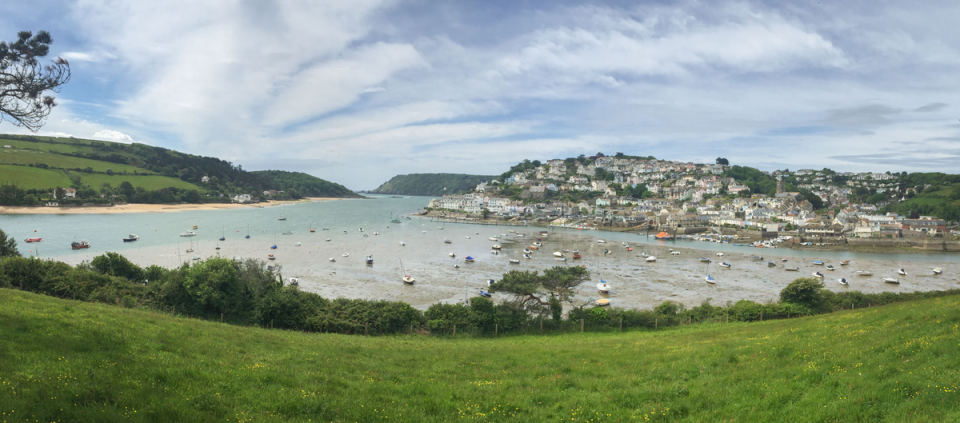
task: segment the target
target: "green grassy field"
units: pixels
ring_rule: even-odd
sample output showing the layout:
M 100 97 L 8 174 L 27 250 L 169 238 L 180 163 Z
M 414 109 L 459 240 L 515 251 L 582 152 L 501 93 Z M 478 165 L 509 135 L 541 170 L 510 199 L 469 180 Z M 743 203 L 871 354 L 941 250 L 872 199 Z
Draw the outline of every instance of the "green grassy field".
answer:
M 50 151 L 64 153 L 74 153 L 79 151 L 92 152 L 92 148 L 79 145 L 64 144 L 44 143 L 25 140 L 17 140 L 0 138 L 0 144 L 5 145 L 9 145 L 16 149 L 32 149 L 46 152 Z
M 0 288 L 0 421 L 63 422 L 143 421 L 167 422 L 204 421 L 268 422 L 281 421 L 584 421 L 602 422 L 649 421 L 844 421 L 939 422 L 960 420 L 960 354 L 956 353 L 960 332 L 960 296 L 828 314 L 816 317 L 747 324 L 697 325 L 667 331 L 490 338 L 436 338 L 424 336 L 367 337 L 275 331 L 180 318 L 139 310 L 62 300 Z
M 129 175 L 82 174 L 82 183 L 89 183 L 94 187 L 100 187 L 104 182 L 110 183 L 112 187 L 118 187 L 122 182 L 127 181 L 136 187 L 142 187 L 148 190 L 155 190 L 164 188 L 173 187 L 184 189 L 190 189 L 201 190 L 201 188 L 191 183 L 175 178 L 165 176 L 155 175 L 145 176 Z
M 70 187 L 71 181 L 61 170 L 35 168 L 23 166 L 7 165 L 0 165 L 0 183 L 16 182 L 22 189 L 43 189 L 60 186 L 61 187 Z
M 104 172 L 108 169 L 112 169 L 115 173 L 125 171 L 129 173 L 136 171 L 142 173 L 153 173 L 146 170 L 128 165 L 107 162 L 46 152 L 38 152 L 30 150 L 2 149 L 0 152 L 0 163 L 5 164 L 17 164 L 26 165 L 39 163 L 43 163 L 49 166 L 64 169 L 72 169 L 77 168 L 84 169 L 89 167 L 98 172 Z

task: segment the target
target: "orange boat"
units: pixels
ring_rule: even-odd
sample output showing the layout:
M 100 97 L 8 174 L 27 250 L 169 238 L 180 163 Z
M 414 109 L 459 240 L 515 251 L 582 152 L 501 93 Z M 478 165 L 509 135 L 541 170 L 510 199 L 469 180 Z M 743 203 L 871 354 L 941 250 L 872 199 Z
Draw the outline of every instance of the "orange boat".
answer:
M 629 251 L 633 251 L 633 248 L 631 247 L 627 247 L 626 250 Z
M 538 247 L 536 246 L 531 245 L 529 248 L 529 249 L 534 250 L 538 250 Z
M 581 255 L 578 253 L 574 253 L 572 257 L 572 259 L 576 260 L 577 259 L 581 259 Z
M 656 235 L 655 236 L 656 239 L 671 239 L 674 237 L 673 236 L 668 234 L 665 232 L 661 232 Z

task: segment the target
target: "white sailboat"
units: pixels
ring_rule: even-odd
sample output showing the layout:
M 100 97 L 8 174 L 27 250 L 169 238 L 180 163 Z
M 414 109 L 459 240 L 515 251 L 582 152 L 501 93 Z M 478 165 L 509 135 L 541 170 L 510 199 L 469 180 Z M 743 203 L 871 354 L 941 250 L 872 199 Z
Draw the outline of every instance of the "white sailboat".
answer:
M 400 262 L 402 273 L 403 273 L 402 282 L 408 284 L 413 284 L 417 281 L 411 276 L 406 274 L 405 269 L 403 265 L 401 260 L 398 259 Z

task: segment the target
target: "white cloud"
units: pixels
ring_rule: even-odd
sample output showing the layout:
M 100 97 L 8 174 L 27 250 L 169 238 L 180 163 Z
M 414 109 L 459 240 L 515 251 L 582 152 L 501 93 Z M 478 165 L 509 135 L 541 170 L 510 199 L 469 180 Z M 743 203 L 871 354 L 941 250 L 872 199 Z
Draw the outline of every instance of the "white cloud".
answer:
M 93 138 L 98 139 L 110 141 L 121 142 L 132 142 L 133 138 L 130 136 L 121 132 L 113 130 L 106 129 L 104 130 L 100 130 L 93 134 Z
M 69 61 L 98 62 L 116 58 L 113 54 L 102 52 L 81 52 L 68 51 L 59 55 L 61 57 Z

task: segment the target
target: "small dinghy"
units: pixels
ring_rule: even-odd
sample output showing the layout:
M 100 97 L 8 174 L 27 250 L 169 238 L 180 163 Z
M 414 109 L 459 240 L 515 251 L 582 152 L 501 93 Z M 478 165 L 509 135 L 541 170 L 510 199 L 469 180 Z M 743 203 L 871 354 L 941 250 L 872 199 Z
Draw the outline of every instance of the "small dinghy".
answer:
M 609 249 L 605 249 L 603 253 L 605 255 L 610 255 L 612 253 Z
M 402 277 L 402 282 L 406 284 L 413 284 L 417 281 L 412 276 L 406 275 Z
M 731 264 L 727 262 L 721 262 L 720 265 L 720 267 L 727 268 L 731 268 Z
M 601 239 L 597 241 L 597 242 L 602 244 L 606 242 L 606 241 Z
M 785 270 L 788 271 L 799 271 L 799 267 L 793 266 L 795 267 L 785 267 Z
M 858 276 L 871 276 L 872 274 L 872 272 L 865 270 L 859 270 L 854 273 Z
M 645 262 L 656 262 L 656 256 L 649 256 L 645 258 Z
M 724 253 L 723 252 L 719 252 L 716 254 L 719 258 L 720 257 L 724 256 Z
M 487 291 L 480 290 L 479 294 L 484 297 L 490 298 L 493 296 Z
M 529 254 L 525 254 L 522 256 L 526 259 L 532 259 L 532 258 Z
M 598 299 L 595 303 L 596 305 L 601 307 L 610 305 L 610 300 L 608 299 Z
M 336 260 L 332 257 L 331 256 L 328 260 L 331 262 L 336 262 Z
M 786 258 L 782 258 L 781 260 L 782 262 L 786 262 L 789 260 Z
M 902 268 L 898 270 L 898 274 L 901 275 L 905 276 L 908 274 L 904 271 L 906 270 Z
M 750 257 L 751 260 L 762 261 L 763 259 L 763 257 L 762 256 L 752 255 Z
M 823 266 L 824 264 L 825 263 L 820 260 L 814 260 L 813 259 L 812 264 L 815 265 Z
M 814 271 L 813 274 L 814 277 L 817 278 L 824 278 L 824 275 L 821 273 L 817 271 Z
M 289 277 L 289 285 L 296 286 L 300 285 L 299 284 L 299 278 L 295 277 L 291 277 L 290 279 Z
M 448 254 L 451 258 L 455 258 L 456 257 L 455 253 L 452 252 Z
M 850 261 L 851 260 L 845 260 L 840 262 L 840 265 L 843 266 L 849 265 Z
M 881 280 L 886 283 L 898 284 L 900 283 L 898 279 L 886 277 Z
M 498 239 L 497 237 L 493 236 L 492 236 L 488 238 L 491 241 L 497 241 Z
M 557 251 L 552 253 L 554 257 L 562 257 L 564 256 L 562 252 Z
M 502 248 L 502 246 L 500 245 L 493 245 L 491 248 L 494 250 L 501 250 Z
M 528 254 L 532 253 L 532 249 L 531 251 L 529 248 L 523 250 L 523 253 Z
M 453 242 L 450 240 L 445 238 L 443 241 L 445 243 L 450 244 Z
M 398 243 L 402 246 L 406 246 L 406 243 L 402 241 L 401 241 Z
M 710 259 L 701 257 L 699 260 L 701 262 L 710 263 L 711 261 Z
M 566 260 L 566 258 L 560 257 L 556 257 L 555 259 L 556 261 L 560 261 L 565 262 Z
M 474 262 L 474 258 L 470 256 L 466 256 L 468 257 L 465 257 L 465 263 L 472 263 Z
M 777 265 L 772 261 L 768 261 L 767 264 L 768 267 L 774 267 Z
M 492 286 L 492 285 L 497 282 L 493 279 L 487 279 L 486 282 L 488 286 Z
M 365 261 L 367 265 L 371 265 L 373 264 L 373 260 L 372 255 L 365 257 Z
M 834 271 L 835 269 L 836 268 L 832 265 L 826 265 L 825 269 L 827 270 Z
M 295 246 L 299 246 L 297 247 L 301 246 L 301 242 L 297 242 L 296 241 Z
M 935 268 L 933 270 L 934 275 L 940 275 L 942 273 L 942 269 L 939 267 Z
M 519 264 L 520 262 L 520 260 L 518 259 L 509 259 L 509 263 L 512 264 Z
M 342 257 L 349 257 L 349 253 L 344 253 L 343 252 Z
M 325 240 L 326 242 L 330 242 L 332 240 L 330 238 L 326 238 Z
M 840 278 L 839 280 L 838 278 L 838 283 L 842 285 L 847 286 L 848 284 L 847 280 L 844 278 Z
M 276 259 L 274 255 L 273 254 L 269 254 L 268 257 L 269 260 L 274 260 Z
M 680 252 L 678 251 L 673 251 L 669 254 L 674 255 L 680 255 Z
M 611 286 L 604 281 L 600 280 L 602 281 L 596 285 L 598 290 L 600 293 L 609 294 L 610 288 L 611 290 Z
M 706 282 L 712 284 L 716 284 L 716 279 L 710 275 L 707 275 L 705 279 Z

